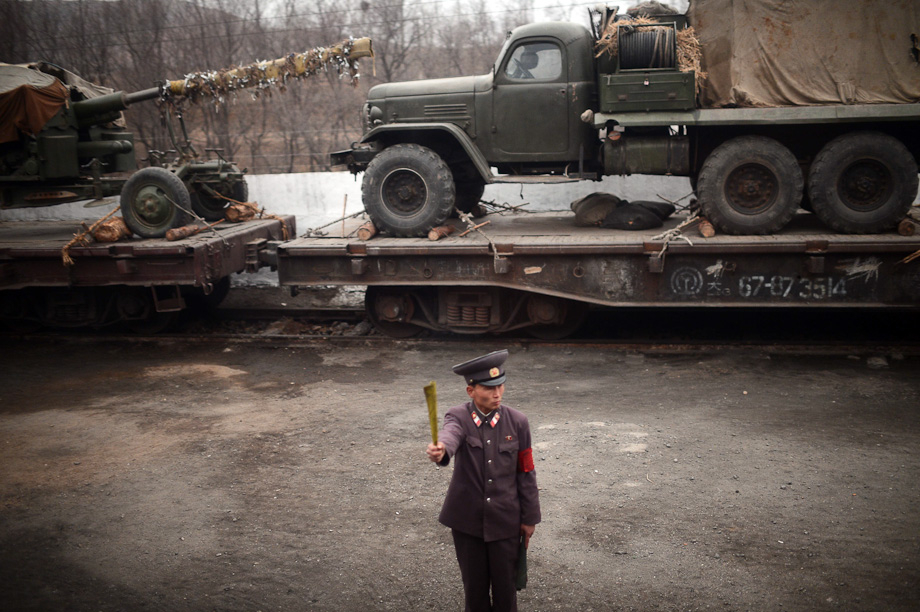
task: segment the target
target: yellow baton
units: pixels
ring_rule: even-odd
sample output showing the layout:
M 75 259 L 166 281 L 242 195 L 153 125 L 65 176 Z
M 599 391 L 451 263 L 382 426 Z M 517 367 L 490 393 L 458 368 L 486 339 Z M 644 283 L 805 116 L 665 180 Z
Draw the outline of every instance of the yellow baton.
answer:
M 435 381 L 431 381 L 424 389 L 428 410 L 432 439 L 433 444 L 437 444 L 438 440 L 437 396 L 436 385 Z

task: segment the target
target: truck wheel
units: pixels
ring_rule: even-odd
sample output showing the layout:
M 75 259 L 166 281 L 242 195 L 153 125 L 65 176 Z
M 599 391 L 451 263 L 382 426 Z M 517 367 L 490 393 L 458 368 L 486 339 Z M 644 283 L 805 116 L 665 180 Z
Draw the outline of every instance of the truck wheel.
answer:
M 790 150 L 774 139 L 758 136 L 742 136 L 730 140 L 717 147 L 707 158 L 703 164 L 698 177 L 697 193 L 702 214 L 722 231 L 731 234 L 768 234 L 778 231 L 787 224 L 798 210 L 803 191 L 803 176 L 798 162 Z
M 181 180 L 171 172 L 161 167 L 150 167 L 138 171 L 127 180 L 120 194 L 121 213 L 127 226 L 133 233 L 146 238 L 155 238 L 164 236 L 167 230 L 182 225 L 187 218 L 187 214 L 183 209 L 188 210 L 191 206 L 189 193 Z
M 455 187 L 451 171 L 447 165 L 434 151 L 416 144 L 397 144 L 383 150 L 368 164 L 362 184 L 362 194 L 365 208 L 378 228 L 396 236 L 424 236 L 431 228 L 443 224 L 449 217 L 455 205 Z
M 463 213 L 475 213 L 478 205 L 481 200 L 485 187 L 485 183 L 481 179 L 477 181 L 465 182 L 455 182 L 456 196 L 455 207 Z
M 898 139 L 883 133 L 866 131 L 842 135 L 828 143 L 817 155 L 809 173 L 808 190 L 814 212 L 825 224 L 838 231 L 846 233 L 875 233 L 893 228 L 907 213 L 918 192 L 918 166 L 910 152 Z
M 215 221 L 224 219 L 226 208 L 231 203 L 222 198 L 211 195 L 199 186 L 195 187 L 193 182 L 193 189 L 190 195 L 192 210 L 207 221 Z M 235 181 L 228 186 L 220 185 L 209 185 L 213 190 L 238 202 L 246 202 L 248 198 L 248 185 L 245 180 Z

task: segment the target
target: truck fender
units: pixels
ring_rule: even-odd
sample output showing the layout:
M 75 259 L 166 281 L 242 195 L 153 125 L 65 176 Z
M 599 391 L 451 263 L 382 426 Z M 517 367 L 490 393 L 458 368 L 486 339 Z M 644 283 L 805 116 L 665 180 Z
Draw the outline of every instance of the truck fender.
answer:
M 365 134 L 361 139 L 360 143 L 370 143 L 379 140 L 390 144 L 416 142 L 415 135 L 422 133 L 432 134 L 438 132 L 446 133 L 438 136 L 446 136 L 459 144 L 486 184 L 493 183 L 493 177 L 490 166 L 481 152 L 472 141 L 468 134 L 456 125 L 435 123 L 418 123 L 416 124 L 392 124 L 377 126 Z

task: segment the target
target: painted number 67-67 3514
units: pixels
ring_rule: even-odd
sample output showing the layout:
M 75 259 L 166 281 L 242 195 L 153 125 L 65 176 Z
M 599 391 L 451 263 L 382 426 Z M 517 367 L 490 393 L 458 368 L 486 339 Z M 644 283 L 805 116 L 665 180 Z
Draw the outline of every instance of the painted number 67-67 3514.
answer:
M 825 277 L 803 278 L 784 276 L 765 276 L 754 275 L 740 277 L 738 283 L 739 296 L 746 298 L 772 297 L 787 298 L 796 298 L 808 300 L 821 300 L 847 296 L 846 278 L 829 276 Z

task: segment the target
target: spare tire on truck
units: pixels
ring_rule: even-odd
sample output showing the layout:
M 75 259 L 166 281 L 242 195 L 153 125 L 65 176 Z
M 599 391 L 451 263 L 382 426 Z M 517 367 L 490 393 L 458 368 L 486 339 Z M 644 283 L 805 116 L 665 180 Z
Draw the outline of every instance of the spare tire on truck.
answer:
M 697 193 L 702 214 L 724 233 L 743 235 L 775 233 L 784 227 L 797 212 L 802 197 L 804 180 L 798 161 L 789 149 L 774 139 L 760 136 L 740 136 L 722 143 L 704 161 L 697 180 Z
M 378 229 L 395 236 L 425 236 L 429 230 L 444 223 L 453 211 L 456 199 L 456 190 L 451 170 L 441 157 L 428 148 L 412 143 L 392 145 L 375 156 L 367 166 L 362 184 L 362 195 L 365 208 Z
M 918 192 L 918 166 L 913 156 L 904 144 L 894 137 L 880 132 L 862 131 L 839 136 L 824 146 L 815 158 L 809 173 L 808 191 L 814 213 L 829 227 L 843 233 L 876 233 L 894 228 L 907 214 Z

